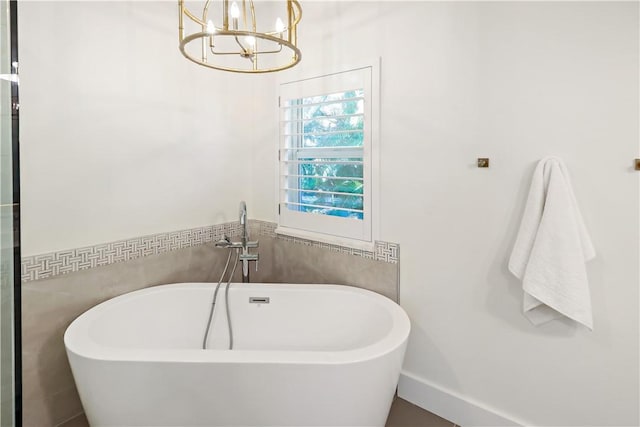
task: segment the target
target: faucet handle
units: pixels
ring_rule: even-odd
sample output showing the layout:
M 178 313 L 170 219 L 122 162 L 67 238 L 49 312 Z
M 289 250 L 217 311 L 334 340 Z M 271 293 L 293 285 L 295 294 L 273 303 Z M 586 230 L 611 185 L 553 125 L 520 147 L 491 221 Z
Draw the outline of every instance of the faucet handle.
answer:
M 244 261 L 244 260 L 251 261 L 257 261 L 259 257 L 259 255 L 257 254 L 253 254 L 246 252 L 248 253 L 241 253 L 239 256 L 239 260 Z
M 225 233 L 222 238 L 216 242 L 215 243 L 215 247 L 222 248 L 227 248 L 231 246 L 233 244 L 232 243 L 227 235 Z

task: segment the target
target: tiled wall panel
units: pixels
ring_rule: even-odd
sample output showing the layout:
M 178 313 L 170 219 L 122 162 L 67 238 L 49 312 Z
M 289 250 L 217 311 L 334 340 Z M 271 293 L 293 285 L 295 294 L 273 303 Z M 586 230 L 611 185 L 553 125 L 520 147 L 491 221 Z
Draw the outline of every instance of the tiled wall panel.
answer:
M 227 235 L 235 241 L 242 230 L 237 222 L 136 238 L 25 258 L 22 263 L 23 285 L 23 423 L 24 427 L 87 426 L 66 356 L 63 341 L 64 331 L 78 315 L 105 300 L 142 288 L 161 284 L 191 282 L 217 282 L 225 264 L 228 252 L 214 246 L 213 242 Z M 250 238 L 259 240 L 260 269 L 251 268 L 251 282 L 284 283 L 331 283 L 355 286 L 372 290 L 397 301 L 399 280 L 398 245 L 385 242 L 376 242 L 374 251 L 370 252 L 307 240 L 276 235 L 274 222 L 250 221 Z M 239 268 L 233 278 L 237 283 L 241 280 Z

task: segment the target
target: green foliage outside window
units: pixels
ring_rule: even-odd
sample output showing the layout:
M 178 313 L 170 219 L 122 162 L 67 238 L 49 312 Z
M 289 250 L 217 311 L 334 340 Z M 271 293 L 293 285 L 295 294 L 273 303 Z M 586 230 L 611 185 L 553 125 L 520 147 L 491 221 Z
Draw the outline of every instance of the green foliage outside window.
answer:
M 299 118 L 298 127 L 294 132 L 297 136 L 294 147 L 301 147 L 310 150 L 298 150 L 296 155 L 298 182 L 298 201 L 302 206 L 290 205 L 291 209 L 307 212 L 313 212 L 336 216 L 363 219 L 363 173 L 362 156 L 364 121 L 364 102 L 362 89 L 333 94 L 299 99 L 292 101 Z

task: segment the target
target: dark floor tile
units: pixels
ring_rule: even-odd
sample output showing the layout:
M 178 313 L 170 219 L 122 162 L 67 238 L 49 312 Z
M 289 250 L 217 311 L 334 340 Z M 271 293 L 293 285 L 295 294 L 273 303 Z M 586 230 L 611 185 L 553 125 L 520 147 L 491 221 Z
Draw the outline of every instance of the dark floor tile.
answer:
M 58 427 L 89 427 L 89 424 L 87 419 L 84 413 L 81 414 L 57 426 Z
M 396 398 L 393 404 L 388 418 L 386 423 L 386 427 L 454 427 L 453 423 L 442 418 L 404 400 L 400 398 Z M 86 415 L 82 414 L 57 426 L 59 427 L 89 427 Z
M 386 427 L 454 427 L 453 423 L 427 411 L 400 398 L 396 398 L 393 404 L 388 418 L 386 423 Z

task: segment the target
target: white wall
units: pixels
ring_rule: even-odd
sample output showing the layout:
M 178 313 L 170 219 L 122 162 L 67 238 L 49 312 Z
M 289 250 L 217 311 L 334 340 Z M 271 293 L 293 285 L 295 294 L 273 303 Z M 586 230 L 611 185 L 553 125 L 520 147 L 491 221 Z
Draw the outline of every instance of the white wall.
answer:
M 638 152 L 638 3 L 581 2 L 407 2 L 342 2 L 306 2 L 300 32 L 303 63 L 289 74 L 306 74 L 356 60 L 382 56 L 381 239 L 401 243 L 401 301 L 411 318 L 413 326 L 404 371 L 429 387 L 437 387 L 517 422 L 538 425 L 639 425 L 638 389 L 639 177 L 630 167 Z M 594 307 L 595 329 L 592 333 L 563 320 L 535 328 L 521 315 L 521 287 L 505 268 L 520 220 L 535 161 L 550 154 L 562 156 L 572 174 L 575 192 L 599 256 L 588 267 Z M 254 178 L 252 199 L 265 220 L 273 220 L 274 183 L 275 165 L 259 155 L 254 168 L 264 174 Z M 491 158 L 489 170 L 473 167 L 477 156 Z M 254 148 L 267 152 L 261 141 Z
M 187 61 L 178 51 L 177 8 L 176 2 L 28 2 L 20 3 L 19 17 L 21 125 L 22 251 L 25 256 L 155 233 L 236 220 L 239 200 L 250 198 L 250 144 L 255 124 L 250 119 L 256 94 L 272 76 L 249 76 L 213 71 Z

